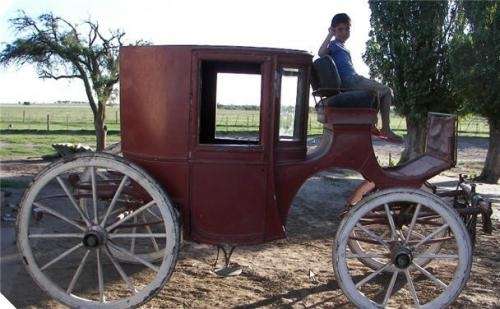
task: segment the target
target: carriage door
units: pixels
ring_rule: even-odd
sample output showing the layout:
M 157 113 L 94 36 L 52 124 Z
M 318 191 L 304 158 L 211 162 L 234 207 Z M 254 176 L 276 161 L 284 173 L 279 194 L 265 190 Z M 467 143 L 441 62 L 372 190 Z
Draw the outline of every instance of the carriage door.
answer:
M 191 237 L 196 240 L 214 243 L 252 243 L 262 241 L 264 234 L 265 215 L 269 165 L 270 139 L 270 87 L 271 61 L 270 57 L 248 54 L 215 53 L 198 51 L 194 56 L 192 77 L 193 91 L 191 127 L 190 184 Z

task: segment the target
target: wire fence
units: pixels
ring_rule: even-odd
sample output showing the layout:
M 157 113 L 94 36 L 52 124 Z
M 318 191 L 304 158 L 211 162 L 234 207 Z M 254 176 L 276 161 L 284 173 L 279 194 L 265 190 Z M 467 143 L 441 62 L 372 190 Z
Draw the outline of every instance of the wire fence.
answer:
M 0 129 L 4 132 L 8 130 L 64 131 L 85 130 L 94 130 L 93 116 L 90 110 L 87 106 L 70 107 L 32 107 L 10 106 L 8 107 L 0 107 Z M 260 122 L 259 111 L 249 110 L 235 110 L 217 109 L 216 121 L 217 131 L 224 132 L 230 132 L 247 131 L 251 132 L 258 131 Z M 460 135 L 481 136 L 487 136 L 489 132 L 488 122 L 484 118 L 470 115 L 459 118 L 458 129 Z M 106 124 L 109 131 L 120 131 L 120 115 L 118 107 L 110 107 L 107 111 Z M 323 125 L 317 121 L 317 117 L 315 112 L 310 112 L 307 125 L 309 135 L 321 134 Z M 406 131 L 406 122 L 404 118 L 391 113 L 391 128 L 403 135 Z M 292 114 L 280 119 L 280 124 L 293 123 Z

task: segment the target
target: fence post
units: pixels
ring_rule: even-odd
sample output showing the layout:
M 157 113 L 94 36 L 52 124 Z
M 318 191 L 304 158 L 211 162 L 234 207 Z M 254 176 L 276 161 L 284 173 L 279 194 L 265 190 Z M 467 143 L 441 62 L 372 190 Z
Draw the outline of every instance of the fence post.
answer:
M 23 110 L 23 123 L 25 123 L 25 110 Z
M 67 113 L 66 115 L 66 121 L 67 131 L 69 131 L 69 117 Z
M 116 109 L 115 114 L 115 123 L 118 124 L 118 112 Z
M 50 116 L 48 113 L 46 117 L 46 121 L 47 131 L 51 130 L 50 129 Z

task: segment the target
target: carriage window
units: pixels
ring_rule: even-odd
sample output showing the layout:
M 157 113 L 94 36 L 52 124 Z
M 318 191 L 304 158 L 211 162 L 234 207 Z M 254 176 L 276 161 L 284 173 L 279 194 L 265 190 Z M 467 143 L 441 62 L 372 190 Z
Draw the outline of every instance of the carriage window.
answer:
M 258 144 L 260 135 L 261 84 L 262 80 L 259 63 L 244 63 L 213 61 L 202 61 L 200 123 L 200 143 L 211 144 Z
M 281 82 L 280 101 L 279 137 L 279 141 L 298 141 L 302 139 L 304 122 L 303 118 L 304 114 L 305 89 L 309 89 L 304 86 L 304 70 L 297 68 L 290 68 L 284 67 L 280 69 Z

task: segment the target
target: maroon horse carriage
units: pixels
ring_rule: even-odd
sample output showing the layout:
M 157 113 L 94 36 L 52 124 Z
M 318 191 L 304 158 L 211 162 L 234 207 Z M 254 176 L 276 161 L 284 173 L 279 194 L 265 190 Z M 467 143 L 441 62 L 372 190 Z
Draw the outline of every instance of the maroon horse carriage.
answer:
M 264 48 L 196 46 L 123 47 L 120 55 L 121 127 L 121 156 L 104 153 L 87 153 L 64 158 L 50 165 L 38 175 L 23 197 L 18 220 L 18 246 L 28 270 L 39 286 L 60 302 L 72 307 L 133 307 L 145 303 L 159 291 L 169 279 L 176 264 L 181 238 L 222 248 L 268 242 L 286 237 L 286 219 L 296 193 L 310 176 L 325 169 L 338 168 L 357 171 L 367 180 L 352 194 L 333 243 L 332 262 L 339 285 L 350 300 L 359 307 L 382 307 L 394 302 L 430 308 L 443 307 L 454 301 L 465 285 L 471 269 L 473 242 L 477 217 L 481 213 L 486 233 L 491 231 L 491 204 L 476 194 L 473 187 L 462 179 L 457 190 L 442 192 L 427 183 L 428 179 L 454 166 L 456 159 L 456 118 L 450 114 L 429 114 L 427 146 L 425 154 L 401 166 L 381 168 L 372 148 L 371 129 L 376 118 L 377 96 L 371 92 L 342 90 L 334 62 L 328 56 L 312 62 L 312 55 L 302 51 Z M 257 127 L 254 131 L 225 133 L 218 124 L 218 103 L 230 80 L 240 78 L 250 81 L 259 102 Z M 313 89 L 318 119 L 325 126 L 319 145 L 309 151 L 306 146 L 310 85 Z

